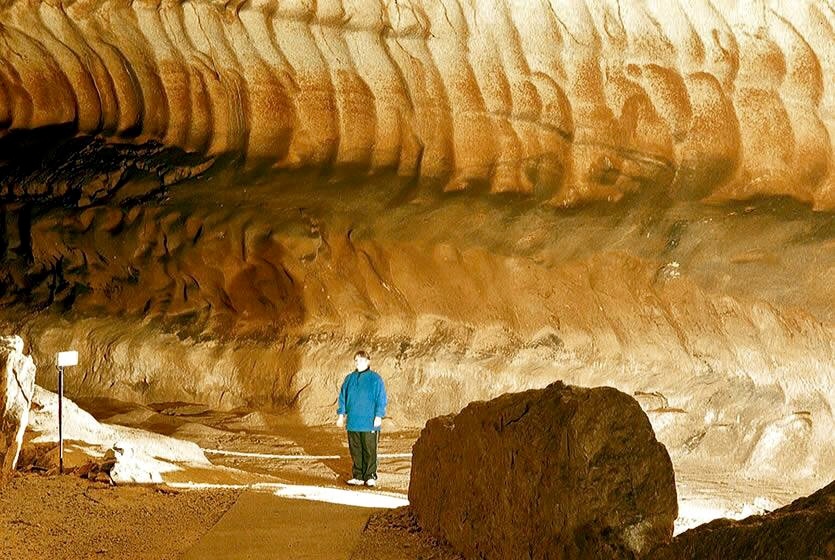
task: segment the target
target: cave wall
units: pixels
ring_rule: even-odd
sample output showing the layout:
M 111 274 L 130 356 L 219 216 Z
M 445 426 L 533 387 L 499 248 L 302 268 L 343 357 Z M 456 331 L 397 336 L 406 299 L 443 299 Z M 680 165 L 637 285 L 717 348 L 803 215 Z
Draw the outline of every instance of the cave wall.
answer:
M 49 364 L 52 351 L 73 346 L 86 358 L 67 374 L 70 394 L 143 402 L 180 401 L 205 403 L 218 408 L 246 407 L 292 412 L 311 424 L 331 421 L 337 389 L 358 347 L 369 349 L 391 392 L 391 427 L 418 427 L 429 417 L 457 410 L 470 401 L 544 385 L 558 378 L 577 385 L 612 385 L 637 396 L 676 460 L 691 465 L 732 465 L 753 475 L 814 477 L 830 474 L 833 388 L 833 217 L 782 199 L 736 205 L 672 204 L 638 198 L 620 206 L 598 205 L 569 212 L 537 207 L 517 198 L 497 202 L 481 196 L 424 193 L 402 204 L 377 183 L 325 187 L 315 200 L 309 194 L 310 179 L 250 184 L 231 194 L 215 193 L 214 176 L 172 186 L 165 198 L 126 211 L 106 205 L 80 210 L 54 209 L 32 220 L 30 259 L 44 277 L 28 276 L 30 289 L 9 293 L 3 317 L 32 343 L 39 364 Z M 51 294 L 52 302 L 33 311 L 33 294 Z M 55 385 L 48 373 L 43 385 Z
M 579 2 L 257 2 L 252 4 L 6 1 L 0 9 L 0 326 L 25 336 L 43 372 L 42 384 L 52 388 L 51 353 L 71 346 L 81 351 L 82 364 L 68 372 L 68 393 L 149 402 L 174 400 L 287 411 L 311 423 L 331 422 L 336 391 L 357 347 L 368 348 L 391 390 L 390 424 L 407 428 L 503 392 L 544 386 L 556 379 L 583 385 L 612 385 L 637 396 L 678 466 L 712 465 L 766 477 L 832 478 L 835 389 L 835 225 L 832 163 L 834 10 L 827 2 Z

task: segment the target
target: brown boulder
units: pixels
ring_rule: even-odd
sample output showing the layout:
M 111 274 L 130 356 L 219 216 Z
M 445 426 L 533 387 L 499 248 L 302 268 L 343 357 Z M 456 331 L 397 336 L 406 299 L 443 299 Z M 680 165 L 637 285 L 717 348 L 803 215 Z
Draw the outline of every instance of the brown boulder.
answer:
M 797 500 L 787 506 L 766 514 L 752 516 L 741 520 L 719 519 L 702 525 L 678 535 L 669 546 L 656 550 L 648 560 L 674 560 L 695 558 L 707 560 L 753 560 L 764 559 L 803 560 L 830 559 L 835 558 L 835 480 L 829 485 L 809 496 Z
M 19 336 L 0 337 L 0 479 L 14 471 L 22 445 L 24 432 L 28 423 L 30 406 L 33 394 L 36 368 L 31 358 L 23 354 L 24 342 Z
M 441 537 L 468 558 L 634 558 L 670 541 L 678 510 L 672 463 L 664 446 L 657 441 L 646 414 L 632 397 L 610 387 L 580 388 L 557 382 L 544 389 L 504 395 L 491 401 L 472 403 L 459 413 L 429 420 L 414 447 L 409 499 L 423 529 Z

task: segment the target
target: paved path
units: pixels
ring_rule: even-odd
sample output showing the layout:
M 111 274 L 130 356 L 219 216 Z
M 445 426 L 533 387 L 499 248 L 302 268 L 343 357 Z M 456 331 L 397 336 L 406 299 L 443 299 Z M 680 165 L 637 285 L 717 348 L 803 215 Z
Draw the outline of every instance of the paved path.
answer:
M 326 559 L 337 560 L 349 558 L 370 515 L 377 510 L 368 508 L 281 497 L 269 492 L 250 490 L 243 492 L 235 504 L 206 535 L 180 559 L 183 560 L 259 560 L 263 559 L 312 560 Z

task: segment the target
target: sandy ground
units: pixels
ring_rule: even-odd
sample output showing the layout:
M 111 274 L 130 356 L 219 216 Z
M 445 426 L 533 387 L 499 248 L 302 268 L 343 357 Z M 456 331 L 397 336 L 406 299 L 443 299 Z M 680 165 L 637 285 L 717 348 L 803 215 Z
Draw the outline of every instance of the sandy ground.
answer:
M 226 513 L 216 526 L 183 556 L 180 560 L 254 560 L 278 558 L 286 558 L 296 560 L 317 560 L 321 558 L 347 558 L 358 544 L 371 510 L 361 507 L 277 497 L 267 492 L 247 491 L 242 494 L 231 509 Z
M 0 489 L 0 560 L 77 560 L 114 558 L 144 560 L 161 560 L 176 559 L 212 527 L 235 501 L 240 491 L 219 489 L 182 491 L 159 487 L 112 487 L 106 484 L 92 483 L 73 476 L 40 476 L 31 474 L 16 477 Z
M 344 431 L 333 427 L 304 427 L 292 416 L 243 411 L 219 412 L 184 403 L 165 403 L 149 407 L 99 401 L 81 404 L 101 421 L 145 429 L 198 443 L 218 470 L 183 470 L 168 477 L 176 487 L 113 487 L 68 476 L 20 475 L 0 490 L 0 557 L 19 560 L 107 558 L 122 559 L 271 558 L 277 550 L 296 551 L 288 557 L 364 560 L 454 560 L 458 556 L 421 532 L 407 507 L 388 511 L 406 498 L 411 467 L 410 450 L 419 432 L 413 431 L 383 433 L 380 442 L 379 489 L 353 489 L 344 485 L 351 468 Z M 732 478 L 729 474 L 700 471 L 676 473 L 680 515 L 677 532 L 721 516 L 741 518 L 787 504 L 811 489 Z
M 453 551 L 448 545 L 439 542 L 431 536 L 421 531 L 414 516 L 409 508 L 407 507 L 372 514 L 358 543 L 350 557 L 350 560 L 404 560 L 408 559 L 433 560 L 463 560 L 462 556 Z
M 409 452 L 418 432 L 386 433 L 380 439 L 380 489 L 354 489 L 344 484 L 351 467 L 344 431 L 335 427 L 303 427 L 292 417 L 243 411 L 226 413 L 180 403 L 165 403 L 149 408 L 122 403 L 100 401 L 81 403 L 101 421 L 136 427 L 198 443 L 218 469 L 189 469 L 165 475 L 171 485 L 156 487 L 125 486 L 115 487 L 70 476 L 20 474 L 0 490 L 0 560 L 85 559 L 191 559 L 274 558 L 278 549 L 288 558 L 355 558 L 387 560 L 397 558 L 446 558 L 430 538 L 415 534 L 415 527 L 376 517 L 368 532 L 362 533 L 371 515 L 384 512 L 379 507 L 391 507 L 405 503 L 410 467 Z M 415 557 L 411 551 L 424 550 Z

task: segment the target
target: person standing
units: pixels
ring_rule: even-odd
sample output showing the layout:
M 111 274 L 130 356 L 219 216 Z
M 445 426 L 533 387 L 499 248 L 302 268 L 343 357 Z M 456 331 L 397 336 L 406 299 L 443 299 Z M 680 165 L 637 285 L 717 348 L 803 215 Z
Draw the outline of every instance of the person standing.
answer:
M 353 463 L 352 478 L 346 482 L 350 485 L 366 485 L 370 487 L 376 486 L 377 474 L 377 444 L 387 404 L 385 385 L 381 376 L 370 368 L 370 358 L 367 352 L 360 350 L 354 355 L 355 370 L 345 377 L 339 393 L 336 425 L 341 428 L 346 424 L 349 448 Z

